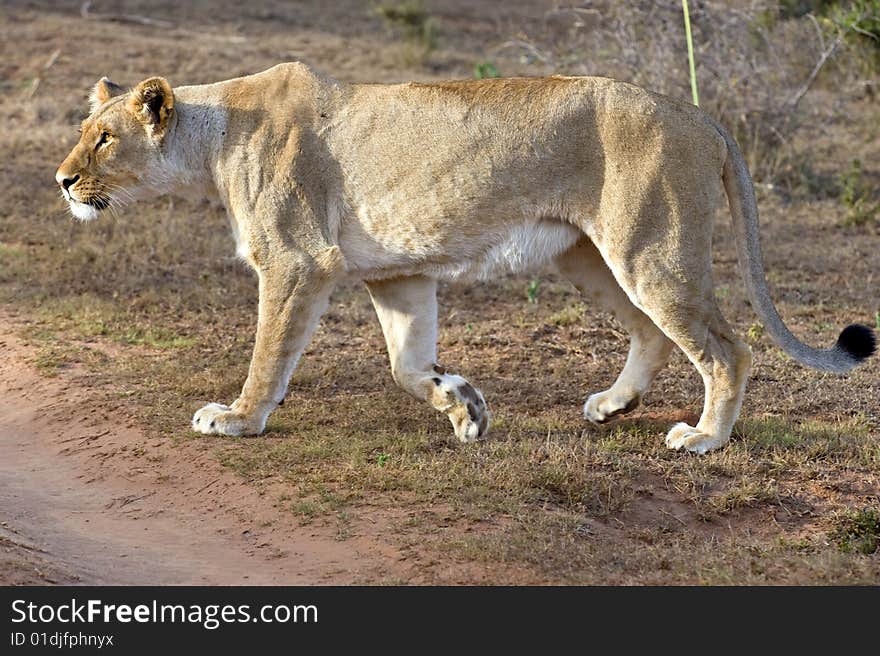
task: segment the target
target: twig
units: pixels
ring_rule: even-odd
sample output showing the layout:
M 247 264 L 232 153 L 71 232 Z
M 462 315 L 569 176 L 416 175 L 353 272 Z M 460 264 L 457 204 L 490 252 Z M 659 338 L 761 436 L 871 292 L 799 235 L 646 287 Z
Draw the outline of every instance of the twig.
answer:
M 787 108 L 789 112 L 793 112 L 797 107 L 814 82 L 821 70 L 843 41 L 843 34 L 839 34 L 832 43 L 830 47 L 824 50 L 822 54 L 805 82 L 801 87 L 787 103 Z
M 44 64 L 39 72 L 32 82 L 27 94 L 27 98 L 32 98 L 35 94 L 40 84 L 43 77 L 54 64 L 60 55 L 61 49 L 57 49 L 53 51 L 48 59 Z
M 133 14 L 123 14 L 95 13 L 90 10 L 92 3 L 90 0 L 81 5 L 80 15 L 83 19 L 88 20 L 129 23 L 165 29 L 175 29 L 179 34 L 234 43 L 243 43 L 247 41 L 246 37 L 238 35 L 220 35 L 195 31 L 177 27 L 174 22 Z
M 818 22 L 818 21 L 812 13 L 808 13 L 807 16 L 814 28 L 817 37 L 819 41 L 820 49 L 824 51 L 826 47 L 825 39 L 823 34 L 822 29 Z
M 157 19 L 135 14 L 124 14 L 92 13 L 90 10 L 92 3 L 90 0 L 83 3 L 80 10 L 81 17 L 86 20 L 94 20 L 115 22 L 132 23 L 153 27 L 157 27 L 165 29 L 169 29 L 174 27 L 174 23 L 165 20 Z
M 62 440 L 58 443 L 65 443 L 78 440 L 83 443 L 97 439 L 106 435 L 111 432 L 109 428 L 103 431 L 92 435 L 88 435 L 84 437 L 79 436 Z
M 105 509 L 110 509 L 114 507 L 118 501 L 121 501 L 117 508 L 122 508 L 137 501 L 144 499 L 153 495 L 156 491 L 152 491 L 139 496 L 131 495 L 112 499 L 109 503 L 105 505 Z
M 551 64 L 554 59 L 552 55 L 537 48 L 534 44 L 522 39 L 513 39 L 503 43 L 495 49 L 495 52 L 500 52 L 507 49 L 516 48 L 527 51 L 537 60 L 545 64 Z
M 848 30 L 852 30 L 857 32 L 861 29 L 858 26 L 864 17 L 864 14 L 860 14 L 857 18 L 848 25 L 845 30 L 838 23 L 838 33 L 831 46 L 823 50 L 822 54 L 804 84 L 792 98 L 788 104 L 789 111 L 793 111 L 797 106 L 812 85 L 821 70 L 829 59 L 843 42 Z M 814 18 L 811 18 L 821 36 L 821 31 Z
M 686 522 L 677 516 L 672 513 L 661 508 L 658 508 L 658 511 L 663 514 L 673 518 L 684 526 L 687 526 Z
M 126 497 L 123 501 L 120 507 L 123 507 L 130 504 L 148 497 L 153 495 L 156 491 L 152 491 L 143 495 L 135 497 Z
M 207 484 L 197 490 L 194 494 L 195 495 L 199 494 L 200 493 L 208 488 L 212 486 L 220 480 L 218 477 Z

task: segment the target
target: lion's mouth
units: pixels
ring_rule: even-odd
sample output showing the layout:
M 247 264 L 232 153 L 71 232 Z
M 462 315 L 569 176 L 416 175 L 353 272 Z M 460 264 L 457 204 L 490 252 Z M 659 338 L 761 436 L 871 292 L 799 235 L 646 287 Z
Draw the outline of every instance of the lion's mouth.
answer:
M 100 211 L 108 208 L 111 204 L 111 200 L 108 194 L 99 192 L 94 192 L 87 198 L 78 197 L 71 191 L 64 189 L 62 193 L 65 199 L 72 205 L 85 205 Z
M 101 209 L 108 207 L 110 203 L 106 203 L 100 208 L 91 201 L 87 203 L 78 200 L 71 195 L 67 199 L 69 204 L 69 208 L 72 215 L 80 221 L 90 221 L 97 218 Z
M 111 206 L 111 200 L 108 195 L 99 193 L 91 195 L 88 199 L 82 200 L 73 194 L 65 190 L 64 195 L 69 204 L 71 213 L 78 219 L 82 221 L 90 221 L 96 219 L 100 212 L 107 209 Z

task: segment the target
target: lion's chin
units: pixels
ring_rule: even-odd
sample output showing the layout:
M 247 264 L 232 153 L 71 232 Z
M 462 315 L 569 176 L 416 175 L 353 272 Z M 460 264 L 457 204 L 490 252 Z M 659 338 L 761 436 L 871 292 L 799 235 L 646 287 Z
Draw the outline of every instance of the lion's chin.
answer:
M 71 199 L 69 202 L 69 207 L 71 212 L 75 218 L 83 222 L 90 221 L 97 219 L 99 215 L 100 211 L 91 205 Z

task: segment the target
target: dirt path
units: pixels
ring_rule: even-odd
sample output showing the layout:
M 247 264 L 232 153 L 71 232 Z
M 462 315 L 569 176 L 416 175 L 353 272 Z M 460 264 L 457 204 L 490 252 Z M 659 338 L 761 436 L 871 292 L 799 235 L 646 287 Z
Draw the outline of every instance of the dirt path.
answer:
M 76 372 L 49 380 L 28 365 L 29 350 L 15 334 L 14 318 L 0 313 L 0 495 L 0 584 L 80 583 L 89 584 L 342 584 L 408 578 L 408 571 L 396 565 L 406 558 L 382 540 L 382 521 L 356 526 L 352 537 L 338 541 L 332 527 L 296 526 L 291 514 L 271 510 L 271 502 L 205 456 L 206 449 L 185 443 L 176 447 L 144 435 L 122 418 L 117 410 L 95 404 L 87 389 L 76 383 Z

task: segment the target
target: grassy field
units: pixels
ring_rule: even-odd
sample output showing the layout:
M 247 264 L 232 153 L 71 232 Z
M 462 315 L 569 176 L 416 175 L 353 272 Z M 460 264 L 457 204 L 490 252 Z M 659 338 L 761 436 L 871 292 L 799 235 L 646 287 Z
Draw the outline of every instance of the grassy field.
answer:
M 295 522 L 337 526 L 340 540 L 355 521 L 379 512 L 396 518 L 394 541 L 436 554 L 436 560 L 497 568 L 500 582 L 599 583 L 880 583 L 880 371 L 876 359 L 846 378 L 808 371 L 785 357 L 764 334 L 745 298 L 726 215 L 718 216 L 715 252 L 717 295 L 728 318 L 753 346 L 755 364 L 741 420 L 728 447 L 703 457 L 668 451 L 661 441 L 671 422 L 696 418 L 702 401 L 702 382 L 681 353 L 675 355 L 634 417 L 602 430 L 586 424 L 579 408 L 588 394 L 608 387 L 623 364 L 628 340 L 618 326 L 561 281 L 545 275 L 529 300 L 528 279 L 510 277 L 476 287 L 441 287 L 440 358 L 482 388 L 495 418 L 489 441 L 476 445 L 456 444 L 447 420 L 399 391 L 392 382 L 380 330 L 365 290 L 357 284 L 339 288 L 292 382 L 286 404 L 271 416 L 265 436 L 245 439 L 198 437 L 188 430 L 190 417 L 205 401 L 233 401 L 246 374 L 255 325 L 256 279 L 235 257 L 222 208 L 163 198 L 87 225 L 70 220 L 53 182 L 54 170 L 74 143 L 87 92 L 101 74 L 127 85 L 157 73 L 176 84 L 206 82 L 260 70 L 282 60 L 300 59 L 351 82 L 464 77 L 476 74 L 627 73 L 621 41 L 608 37 L 603 48 L 581 49 L 583 41 L 609 30 L 601 12 L 568 15 L 548 3 L 425 2 L 413 29 L 368 2 L 95 3 L 85 18 L 78 3 L 6 2 L 0 12 L 4 127 L 0 131 L 0 301 L 27 320 L 23 333 L 35 350 L 34 364 L 47 376 L 62 376 L 73 364 L 88 371 L 95 408 L 123 408 L 149 435 L 178 444 L 197 442 Z M 815 345 L 829 345 L 850 321 L 880 325 L 880 222 L 877 218 L 880 130 L 875 70 L 857 68 L 856 50 L 842 47 L 784 122 L 785 141 L 770 149 L 751 144 L 758 175 L 765 266 L 779 311 L 796 335 Z M 683 51 L 667 52 L 669 80 L 640 80 L 689 98 Z M 809 27 L 809 19 L 747 15 L 776 39 Z M 723 115 L 737 117 L 704 69 L 705 98 Z M 793 89 L 811 69 L 818 46 L 790 63 Z M 713 34 L 695 13 L 695 39 Z M 741 13 L 743 2 L 716 11 Z

